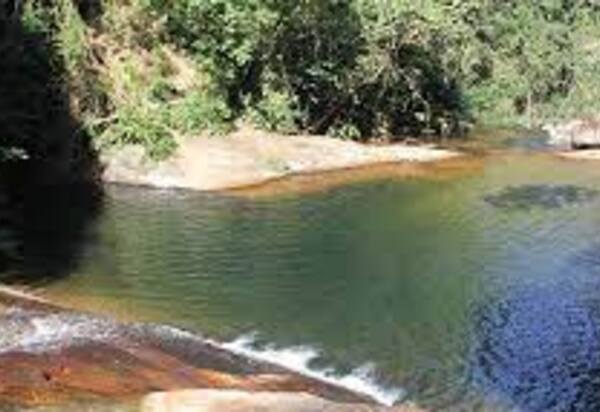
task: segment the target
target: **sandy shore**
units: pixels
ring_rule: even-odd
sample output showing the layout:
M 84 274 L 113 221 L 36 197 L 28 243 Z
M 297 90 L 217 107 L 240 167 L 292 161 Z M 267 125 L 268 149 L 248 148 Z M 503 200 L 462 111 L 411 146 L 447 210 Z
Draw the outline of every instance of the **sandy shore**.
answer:
M 321 136 L 284 136 L 244 129 L 230 135 L 221 137 L 200 137 L 182 141 L 173 157 L 157 164 L 145 160 L 143 149 L 134 145 L 103 155 L 104 170 L 103 179 L 108 182 L 144 185 L 159 187 L 173 187 L 200 190 L 221 190 L 255 185 L 293 175 L 354 168 L 375 164 L 429 162 L 457 157 L 457 153 L 428 145 L 412 146 L 403 144 L 383 145 L 369 145 Z

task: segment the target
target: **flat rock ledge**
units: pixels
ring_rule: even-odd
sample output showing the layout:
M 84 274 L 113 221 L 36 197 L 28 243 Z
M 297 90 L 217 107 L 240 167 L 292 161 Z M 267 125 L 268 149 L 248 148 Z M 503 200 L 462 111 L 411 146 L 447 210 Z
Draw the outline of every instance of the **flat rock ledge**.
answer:
M 200 137 L 187 139 L 180 142 L 178 150 L 170 159 L 157 163 L 148 160 L 144 148 L 140 146 L 126 146 L 103 154 L 101 159 L 104 166 L 103 179 L 108 182 L 161 187 L 185 188 L 196 190 L 222 190 L 254 185 L 291 175 L 321 172 L 360 167 L 377 164 L 403 162 L 428 162 L 457 157 L 457 153 L 425 145 L 413 146 L 404 144 L 382 145 L 369 145 L 322 136 L 281 136 L 249 129 L 242 129 L 230 135 L 219 137 Z
M 159 325 L 136 323 L 121 323 L 105 317 L 64 309 L 45 301 L 0 288 L 0 411 L 27 410 L 38 412 L 94 412 L 139 410 L 142 399 L 143 411 L 171 412 L 188 411 L 245 411 L 332 411 L 412 411 L 416 409 L 381 409 L 371 398 L 319 380 L 306 377 L 279 366 L 246 358 L 225 350 L 217 343 L 186 332 Z
M 186 390 L 182 391 L 155 393 L 148 396 L 142 401 L 141 412 L 424 412 L 415 406 L 410 405 L 394 407 L 383 407 L 357 403 L 351 404 L 336 403 L 305 393 L 269 392 L 259 392 L 251 393 L 240 391 L 216 390 Z

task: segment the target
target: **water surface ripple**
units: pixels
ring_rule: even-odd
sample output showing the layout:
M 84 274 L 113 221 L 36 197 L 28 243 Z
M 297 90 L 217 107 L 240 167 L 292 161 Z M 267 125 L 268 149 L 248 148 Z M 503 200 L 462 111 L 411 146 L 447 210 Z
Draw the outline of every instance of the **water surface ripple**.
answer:
M 404 180 L 380 178 L 309 194 L 253 198 L 111 186 L 105 210 L 83 252 L 79 266 L 68 276 L 47 286 L 46 294 L 79 306 L 123 313 L 194 330 L 227 342 L 251 334 L 242 349 L 259 354 L 290 353 L 288 348 L 301 348 L 309 367 L 340 376 L 367 368 L 372 381 L 431 410 L 460 410 L 583 411 L 600 410 L 600 198 L 600 168 L 594 164 L 561 161 L 546 155 L 513 155 L 490 157 L 480 171 L 447 179 L 412 178 Z

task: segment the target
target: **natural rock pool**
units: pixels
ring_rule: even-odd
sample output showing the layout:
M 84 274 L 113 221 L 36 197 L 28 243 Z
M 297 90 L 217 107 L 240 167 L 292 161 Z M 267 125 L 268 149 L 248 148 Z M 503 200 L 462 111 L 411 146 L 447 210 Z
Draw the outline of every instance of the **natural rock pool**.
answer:
M 432 410 L 512 409 L 529 411 L 600 410 L 600 195 L 600 167 L 596 163 L 563 161 L 546 154 L 509 154 L 492 155 L 472 172 L 442 179 L 425 176 L 401 179 L 381 177 L 315 192 L 254 197 L 237 194 L 211 194 L 114 186 L 108 188 L 103 212 L 84 236 L 59 241 L 77 243 L 75 264 L 55 279 L 43 281 L 43 293 L 57 301 L 80 307 L 177 326 L 228 342 L 234 350 L 268 358 L 298 369 L 318 370 L 387 401 L 404 398 Z M 54 250 L 38 247 L 26 257 L 44 263 L 27 267 L 31 274 L 65 257 Z

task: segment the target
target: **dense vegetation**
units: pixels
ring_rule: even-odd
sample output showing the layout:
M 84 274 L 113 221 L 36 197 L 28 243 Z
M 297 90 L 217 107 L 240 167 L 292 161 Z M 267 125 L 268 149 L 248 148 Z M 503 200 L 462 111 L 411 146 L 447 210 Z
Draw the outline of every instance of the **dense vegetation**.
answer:
M 594 0 L 541 0 L 537 2 L 478 0 L 98 0 L 3 0 L 7 5 L 21 5 L 9 18 L 20 22 L 21 35 L 8 38 L 3 27 L 0 123 L 2 158 L 14 161 L 48 152 L 43 136 L 45 117 L 54 118 L 52 110 L 65 105 L 79 125 L 77 136 L 92 139 L 97 147 L 136 142 L 145 145 L 153 157 L 165 156 L 175 147 L 177 139 L 205 132 L 223 133 L 241 122 L 284 133 L 324 133 L 346 138 L 363 139 L 462 134 L 472 123 L 536 125 L 555 118 L 598 113 L 600 82 L 600 6 Z M 16 83 L 25 90 L 16 101 L 5 94 Z
M 52 265 L 50 260 L 35 261 L 51 275 L 67 273 L 99 206 L 95 185 L 90 190 L 39 189 L 39 184 L 93 178 L 98 169 L 96 151 L 128 143 L 142 144 L 154 159 L 169 155 L 179 139 L 206 133 L 222 134 L 243 123 L 282 133 L 321 133 L 360 140 L 461 134 L 473 124 L 534 126 L 562 117 L 600 114 L 600 4 L 593 0 L 418 0 L 0 0 L 0 224 L 0 269 L 10 261 L 19 265 L 33 260 L 19 258 L 45 249 L 61 265 Z M 64 250 L 56 240 L 68 235 L 72 240 Z
M 151 0 L 149 6 L 166 18 L 166 29 L 170 39 L 197 59 L 235 114 L 249 117 L 263 127 L 288 130 L 307 130 L 314 133 L 329 133 L 356 138 L 425 134 L 451 134 L 462 131 L 465 121 L 480 120 L 487 123 L 519 123 L 533 126 L 546 119 L 596 111 L 600 60 L 594 52 L 600 32 L 600 7 L 593 1 L 544 0 L 536 2 L 473 0 L 380 1 L 366 0 L 261 0 L 237 1 Z

